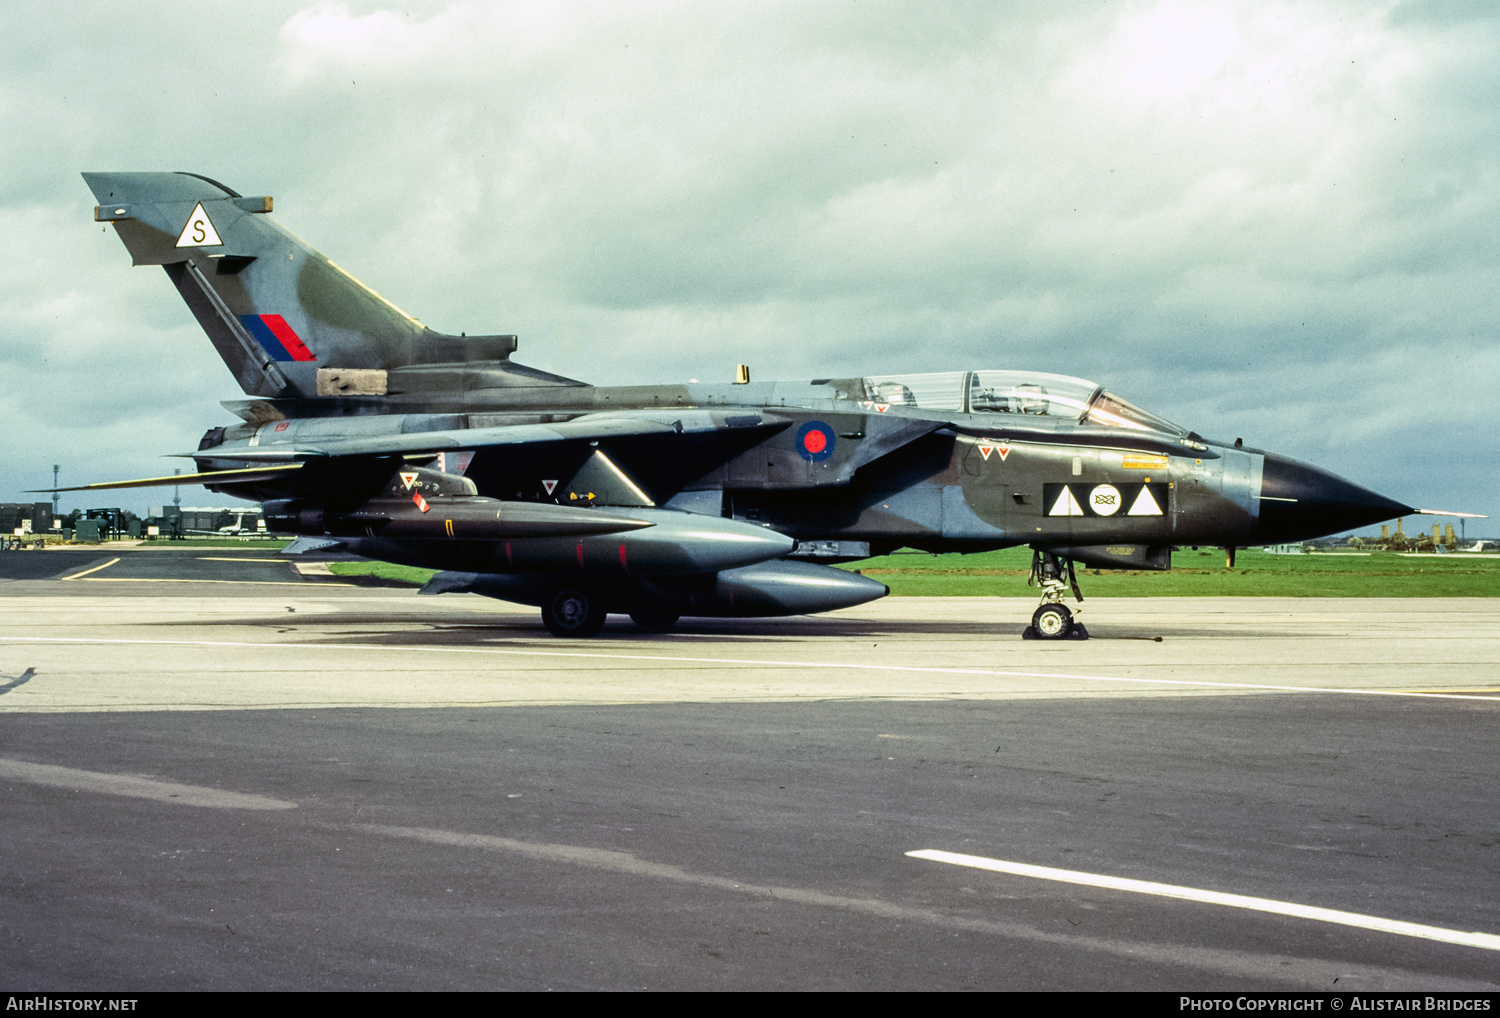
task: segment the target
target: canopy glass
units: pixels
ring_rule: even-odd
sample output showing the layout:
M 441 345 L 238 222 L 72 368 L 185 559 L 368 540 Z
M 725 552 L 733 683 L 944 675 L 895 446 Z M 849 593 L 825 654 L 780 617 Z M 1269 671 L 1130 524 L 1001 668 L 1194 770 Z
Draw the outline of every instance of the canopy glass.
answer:
M 863 380 L 866 398 L 879 403 L 976 414 L 1009 414 L 1033 424 L 1086 424 L 1158 433 L 1180 438 L 1186 430 L 1139 408 L 1102 388 L 1097 383 L 1076 377 L 1037 372 L 982 370 L 868 377 Z

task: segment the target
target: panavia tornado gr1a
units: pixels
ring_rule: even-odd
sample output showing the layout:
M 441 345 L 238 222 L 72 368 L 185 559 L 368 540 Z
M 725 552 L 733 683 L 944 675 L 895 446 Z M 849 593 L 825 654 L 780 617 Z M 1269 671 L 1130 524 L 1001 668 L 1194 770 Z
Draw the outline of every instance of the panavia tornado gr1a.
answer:
M 1080 597 L 1072 566 L 1168 570 L 1174 545 L 1241 547 L 1310 539 L 1418 511 L 1312 466 L 1258 449 L 1208 441 L 1084 379 L 1024 370 L 978 370 L 765 382 L 601 387 L 513 363 L 514 335 L 439 335 L 410 318 L 272 220 L 270 197 L 246 197 L 206 177 L 185 173 L 87 173 L 98 221 L 112 223 L 136 264 L 161 266 L 249 398 L 225 403 L 242 422 L 209 430 L 193 453 L 197 473 L 91 487 L 189 483 L 263 503 L 268 527 L 376 559 L 438 569 L 428 591 L 469 591 L 540 607 L 546 628 L 561 636 L 595 635 L 610 613 L 627 615 L 644 630 L 665 630 L 683 615 L 732 617 L 800 614 L 854 606 L 888 593 L 883 583 L 831 566 L 906 547 L 936 552 L 1030 546 L 1042 598 L 1025 635 L 1049 638 L 1087 635 L 1065 601 Z

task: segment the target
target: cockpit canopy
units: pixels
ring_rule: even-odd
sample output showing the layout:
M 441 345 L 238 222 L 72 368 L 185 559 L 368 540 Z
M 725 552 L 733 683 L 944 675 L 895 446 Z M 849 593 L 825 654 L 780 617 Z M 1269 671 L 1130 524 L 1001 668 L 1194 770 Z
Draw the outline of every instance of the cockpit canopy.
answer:
M 1038 372 L 983 370 L 868 377 L 863 380 L 866 398 L 879 403 L 963 413 L 1016 415 L 1018 424 L 1086 424 L 1153 432 L 1181 438 L 1186 430 L 1143 410 L 1105 390 L 1096 383 L 1081 378 Z

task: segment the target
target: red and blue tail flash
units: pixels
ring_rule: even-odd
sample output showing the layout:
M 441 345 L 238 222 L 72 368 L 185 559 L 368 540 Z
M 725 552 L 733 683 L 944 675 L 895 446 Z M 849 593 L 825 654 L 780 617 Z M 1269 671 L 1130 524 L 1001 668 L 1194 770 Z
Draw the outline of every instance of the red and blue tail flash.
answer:
M 274 360 L 282 362 L 310 362 L 318 359 L 290 326 L 281 315 L 252 315 L 240 315 L 240 321 Z

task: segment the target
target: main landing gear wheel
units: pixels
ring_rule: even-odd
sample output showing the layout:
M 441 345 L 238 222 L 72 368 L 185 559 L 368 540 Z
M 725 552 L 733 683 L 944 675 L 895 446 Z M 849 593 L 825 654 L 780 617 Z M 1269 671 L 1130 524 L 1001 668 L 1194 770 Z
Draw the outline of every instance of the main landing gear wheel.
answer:
M 662 609 L 641 609 L 630 613 L 630 618 L 639 629 L 647 633 L 659 633 L 669 631 L 681 617 L 677 613 Z
M 542 617 L 544 625 L 552 634 L 562 637 L 590 637 L 598 634 L 604 626 L 606 614 L 593 597 L 578 589 L 565 589 L 558 592 L 549 600 L 542 605 Z

